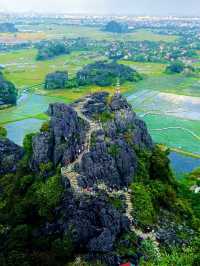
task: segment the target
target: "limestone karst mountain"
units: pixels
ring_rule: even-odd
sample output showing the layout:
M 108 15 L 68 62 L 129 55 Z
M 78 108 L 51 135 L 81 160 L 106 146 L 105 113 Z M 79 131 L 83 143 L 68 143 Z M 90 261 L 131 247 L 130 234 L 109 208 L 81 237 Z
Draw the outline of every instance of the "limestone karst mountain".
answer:
M 24 141 L 24 149 L 16 145 L 5 138 L 0 138 L 0 158 L 5 158 L 3 165 L 1 161 L 0 196 L 1 207 L 0 224 L 0 261 L 7 263 L 23 262 L 27 265 L 64 265 L 79 256 L 95 265 L 100 261 L 101 265 L 116 266 L 129 260 L 137 265 L 143 259 L 147 259 L 151 256 L 145 245 L 151 245 L 151 251 L 158 260 L 161 248 L 166 245 L 185 245 L 194 238 L 195 222 L 191 223 L 192 210 L 185 209 L 178 194 L 177 184 L 173 178 L 166 153 L 154 144 L 144 122 L 138 118 L 125 98 L 118 93 L 111 97 L 108 93 L 100 92 L 85 97 L 70 105 L 59 103 L 50 104 L 48 111 L 50 119 L 42 127 L 39 133 L 28 135 Z M 12 167 L 6 166 L 6 162 L 12 162 Z

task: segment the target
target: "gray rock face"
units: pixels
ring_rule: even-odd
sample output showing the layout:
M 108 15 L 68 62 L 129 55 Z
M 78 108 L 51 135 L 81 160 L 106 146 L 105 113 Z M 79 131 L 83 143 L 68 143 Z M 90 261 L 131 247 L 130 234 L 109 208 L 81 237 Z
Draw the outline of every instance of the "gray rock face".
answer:
M 138 158 L 137 160 L 136 149 L 144 149 L 151 150 L 153 147 L 153 142 L 147 130 L 145 123 L 137 118 L 136 114 L 132 110 L 125 98 L 120 95 L 116 95 L 111 100 L 110 104 L 106 106 L 107 110 L 111 113 L 111 118 L 103 124 L 103 129 L 94 132 L 92 137 L 93 141 L 93 145 L 88 153 L 84 154 L 79 166 L 80 177 L 79 180 L 80 185 L 86 186 L 92 186 L 97 182 L 101 181 L 109 186 L 118 188 L 129 185 L 136 172 Z M 89 113 L 91 116 L 91 104 L 85 106 L 85 108 L 89 107 Z
M 76 198 L 73 193 L 68 190 L 63 198 L 62 204 L 56 216 L 58 217 L 57 223 L 47 225 L 43 232 L 48 235 L 53 234 L 59 232 L 69 233 L 70 231 L 71 239 L 76 247 L 84 247 L 87 251 L 87 252 L 92 254 L 101 253 L 103 256 L 103 253 L 111 252 L 113 249 L 114 243 L 117 238 L 121 233 L 126 231 L 129 227 L 129 223 L 128 218 L 121 213 L 117 210 L 110 204 L 106 195 L 101 193 L 101 196 L 86 196 L 82 195 Z
M 98 237 L 91 239 L 88 245 L 89 250 L 95 252 L 108 252 L 112 251 L 113 247 L 113 237 L 109 229 L 104 229 L 103 231 Z
M 108 120 L 103 122 L 102 128 L 92 132 L 90 149 L 89 152 L 85 152 L 77 168 L 80 175 L 79 180 L 79 184 L 84 187 L 92 186 L 98 182 L 103 182 L 109 186 L 119 188 L 129 185 L 137 170 L 137 160 L 136 148 L 152 150 L 153 145 L 152 140 L 147 130 L 145 123 L 138 119 L 136 115 L 132 110 L 125 98 L 120 95 L 114 95 L 108 104 L 108 93 L 101 92 L 93 94 L 85 103 L 83 113 L 90 119 L 95 119 L 96 115 L 106 112 L 108 115 Z M 54 166 L 60 165 L 67 165 L 75 160 L 84 146 L 86 135 L 89 125 L 84 119 L 80 118 L 72 106 L 68 106 L 64 104 L 57 103 L 49 105 L 48 114 L 51 116 L 49 128 L 49 132 L 38 133 L 33 140 L 33 147 L 32 168 L 37 171 L 41 163 L 45 163 L 52 162 Z
M 11 173 L 15 172 L 17 167 L 17 163 L 21 160 L 24 154 L 24 152 L 22 148 L 14 143 L 8 139 L 4 138 L 0 138 L 0 175 L 5 175 L 3 174 Z
M 121 94 L 116 94 L 116 95 L 112 97 L 112 99 L 110 103 L 110 107 L 112 111 L 116 111 L 122 109 L 129 109 L 130 111 L 131 107 Z
M 84 155 L 80 164 L 80 172 L 88 186 L 93 186 L 94 183 L 98 181 L 102 181 L 109 186 L 115 187 L 119 187 L 126 186 L 131 182 L 131 178 L 134 174 L 137 165 L 137 161 L 135 153 L 130 148 L 124 140 L 120 138 L 114 141 L 111 141 L 108 143 L 104 141 L 97 141 L 95 146 L 91 150 L 91 151 Z
M 53 155 L 53 141 L 52 134 L 51 134 L 48 132 L 42 132 L 44 133 L 40 133 L 33 137 L 32 145 L 33 149 L 32 163 L 31 164 L 32 170 L 36 171 L 40 170 L 39 169 L 40 164 L 44 163 L 44 164 L 52 161 Z
M 85 115 L 89 117 L 93 117 L 102 113 L 108 110 L 107 99 L 107 97 L 110 95 L 106 92 L 101 92 L 99 93 L 94 93 L 87 102 L 84 106 L 85 111 L 84 112 Z
M 87 122 L 80 118 L 74 110 L 73 108 L 67 105 L 59 103 L 49 105 L 48 113 L 51 117 L 49 127 L 49 132 L 40 133 L 35 136 L 33 140 L 33 149 L 32 166 L 34 170 L 39 169 L 40 163 L 45 163 L 52 162 L 56 167 L 59 163 L 62 165 L 66 165 L 73 161 L 77 157 L 80 150 L 82 150 L 85 140 L 86 131 L 88 127 Z

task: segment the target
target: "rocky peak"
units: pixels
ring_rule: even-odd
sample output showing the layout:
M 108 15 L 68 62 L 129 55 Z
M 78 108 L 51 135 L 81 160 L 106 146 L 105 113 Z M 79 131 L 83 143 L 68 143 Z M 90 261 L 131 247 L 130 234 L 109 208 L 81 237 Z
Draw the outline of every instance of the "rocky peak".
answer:
M 121 187 L 128 186 L 131 182 L 136 172 L 138 161 L 136 148 L 151 150 L 153 146 L 152 140 L 147 130 L 145 123 L 138 119 L 125 98 L 118 93 L 109 99 L 109 93 L 102 92 L 93 94 L 70 106 L 60 103 L 50 104 L 48 111 L 50 117 L 49 128 L 48 132 L 42 132 L 36 135 L 33 140 L 33 146 L 32 169 L 39 170 L 40 163 L 45 163 L 52 162 L 55 167 L 59 164 L 66 167 L 71 163 L 76 161 L 76 173 L 72 176 L 76 176 L 77 182 L 80 187 L 92 187 L 97 183 L 102 182 L 111 187 Z
M 121 109 L 127 109 L 131 110 L 131 106 L 130 106 L 125 98 L 120 94 L 115 94 L 112 98 L 110 103 L 110 107 L 112 111 L 117 111 Z
M 32 168 L 38 170 L 41 163 L 45 163 L 52 162 L 55 167 L 60 163 L 62 165 L 66 165 L 73 161 L 78 155 L 83 146 L 85 141 L 85 137 L 88 126 L 87 121 L 85 121 L 77 115 L 77 113 L 71 106 L 60 103 L 56 103 L 54 104 L 50 104 L 48 111 L 50 117 L 49 126 L 49 131 L 45 132 L 38 133 L 33 139 L 33 145 Z

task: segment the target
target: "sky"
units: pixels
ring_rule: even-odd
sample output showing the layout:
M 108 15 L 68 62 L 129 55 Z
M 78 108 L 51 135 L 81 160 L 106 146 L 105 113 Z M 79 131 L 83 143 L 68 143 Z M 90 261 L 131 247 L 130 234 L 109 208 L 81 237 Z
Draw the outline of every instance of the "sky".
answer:
M 200 0 L 0 0 L 0 10 L 18 12 L 30 11 L 34 12 L 63 13 L 76 13 L 99 14 L 116 14 L 151 15 L 187 15 L 185 16 L 200 15 Z

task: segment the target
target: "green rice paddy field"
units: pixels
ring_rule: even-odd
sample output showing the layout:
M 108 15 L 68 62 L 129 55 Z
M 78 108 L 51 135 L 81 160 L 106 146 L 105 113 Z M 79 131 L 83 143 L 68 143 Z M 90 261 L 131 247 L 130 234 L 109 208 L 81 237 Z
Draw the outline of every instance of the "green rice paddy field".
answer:
M 53 72 L 57 70 L 68 70 L 70 77 L 73 77 L 77 71 L 81 69 L 83 66 L 88 64 L 97 60 L 101 60 L 106 59 L 97 53 L 83 52 L 74 52 L 68 55 L 60 56 L 50 60 L 42 61 L 35 61 L 36 53 L 37 53 L 36 49 L 27 49 L 23 50 L 1 54 L 0 55 L 0 64 L 5 66 L 4 73 L 7 79 L 13 82 L 18 87 L 27 87 L 44 82 L 45 77 L 48 73 Z
M 35 130 L 32 119 L 47 119 L 43 114 L 47 108 L 50 102 L 60 101 L 68 103 L 86 94 L 103 89 L 99 87 L 91 86 L 78 89 L 69 89 L 45 92 L 39 84 L 43 83 L 45 77 L 47 73 L 57 70 L 68 70 L 70 77 L 74 76 L 76 72 L 84 66 L 97 60 L 106 59 L 97 52 L 76 52 L 49 60 L 40 62 L 35 60 L 36 52 L 35 48 L 13 52 L 4 53 L 0 54 L 0 64 L 5 65 L 4 73 L 7 79 L 11 80 L 19 89 L 29 88 L 35 85 L 34 90 L 31 90 L 32 93 L 17 106 L 9 109 L 0 111 L 0 123 L 13 130 L 20 125 L 13 123 L 25 120 Z M 155 115 L 150 114 L 143 117 L 142 114 L 147 110 L 141 95 L 136 110 L 146 122 L 154 140 L 159 143 L 162 143 L 172 148 L 196 154 L 200 154 L 200 121 L 191 119 L 190 120 L 162 113 L 162 103 L 158 105 L 158 109 L 162 114 Z M 154 98 L 154 92 L 158 93 L 163 92 L 178 95 L 200 96 L 200 80 L 198 76 L 168 75 L 164 73 L 166 65 L 154 63 L 141 63 L 122 60 L 119 62 L 130 66 L 138 70 L 144 76 L 143 80 L 137 83 L 127 83 L 122 85 L 122 91 L 129 97 L 133 96 L 133 100 L 138 91 L 142 95 L 144 91 L 149 91 L 149 95 Z M 86 37 L 98 39 L 105 39 L 122 38 L 122 36 L 101 32 L 96 28 L 78 27 L 68 26 L 63 28 L 59 28 L 46 26 L 37 27 L 35 30 L 45 33 L 45 38 L 52 38 L 65 36 L 70 38 L 77 37 Z M 154 34 L 151 32 L 142 30 L 131 34 L 127 34 L 125 38 L 133 38 L 138 40 L 171 41 L 175 40 L 177 36 L 162 36 Z M 113 93 L 114 87 L 103 88 Z M 169 109 L 173 107 L 173 103 L 169 103 Z M 135 101 L 130 100 L 134 107 Z M 27 31 L 29 26 L 23 26 Z
M 156 142 L 164 144 L 170 148 L 174 148 L 188 152 L 196 154 L 200 156 L 200 121 L 196 121 L 180 119 L 172 116 L 154 115 L 149 115 L 144 118 L 145 122 L 146 122 L 151 134 Z

